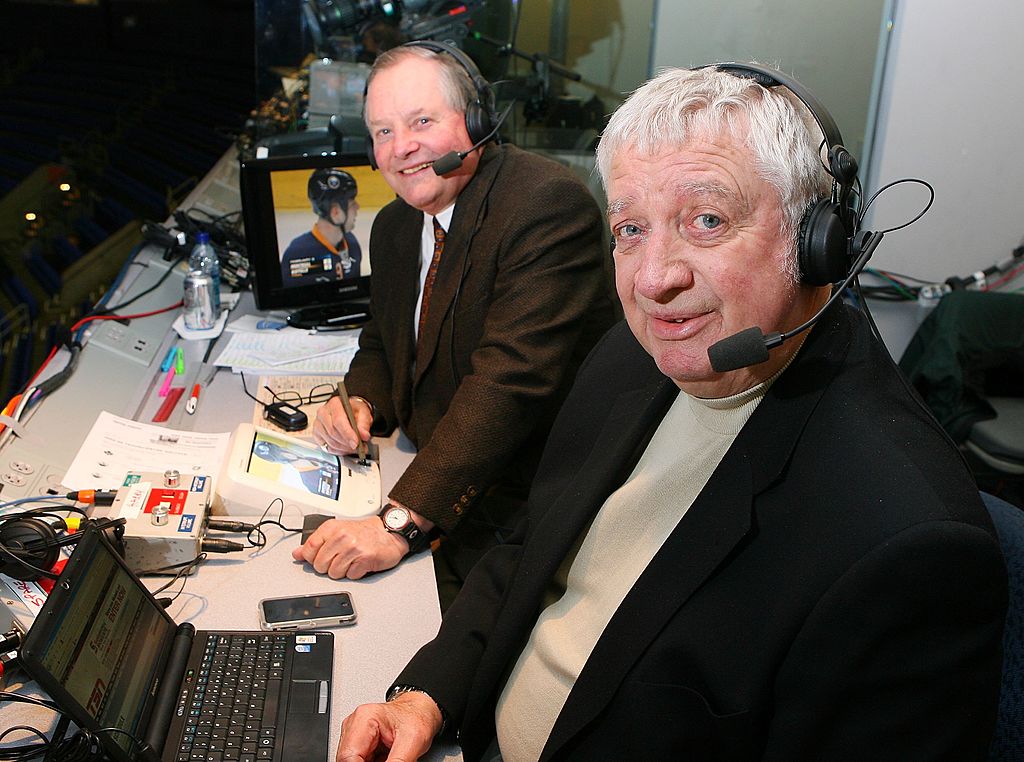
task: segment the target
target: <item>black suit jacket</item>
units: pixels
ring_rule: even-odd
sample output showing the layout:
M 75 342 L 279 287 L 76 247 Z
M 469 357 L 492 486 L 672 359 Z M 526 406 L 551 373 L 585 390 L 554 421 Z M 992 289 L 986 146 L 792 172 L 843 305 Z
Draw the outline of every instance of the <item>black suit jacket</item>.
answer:
M 617 610 L 582 671 L 548 739 L 543 759 L 970 759 L 983 757 L 994 723 L 999 681 L 1001 628 L 1006 604 L 1005 571 L 994 532 L 963 463 L 945 436 L 909 392 L 858 314 L 843 307 L 832 309 L 811 333 L 796 359 L 770 389 L 705 487 Z M 506 676 L 536 621 L 545 588 L 568 550 L 608 495 L 624 481 L 677 392 L 621 323 L 594 350 L 556 422 L 530 496 L 529 518 L 513 541 L 487 553 L 444 618 L 438 637 L 420 651 L 396 682 L 424 687 L 451 713 L 468 760 L 476 759 L 494 734 L 493 711 Z
M 375 432 L 386 433 L 399 425 L 417 447 L 418 454 L 389 495 L 419 512 L 464 544 L 495 544 L 494 524 L 515 524 L 497 508 L 523 505 L 548 429 L 580 363 L 613 319 L 605 272 L 601 214 L 589 191 L 562 165 L 508 145 L 485 149 L 476 173 L 458 198 L 435 280 L 418 358 L 412 335 L 417 296 L 423 214 L 399 199 L 385 207 L 375 219 L 370 240 L 372 320 L 364 327 L 346 382 L 349 392 L 369 399 L 376 406 Z M 481 498 L 497 507 L 482 522 L 462 521 L 467 514 L 479 518 Z

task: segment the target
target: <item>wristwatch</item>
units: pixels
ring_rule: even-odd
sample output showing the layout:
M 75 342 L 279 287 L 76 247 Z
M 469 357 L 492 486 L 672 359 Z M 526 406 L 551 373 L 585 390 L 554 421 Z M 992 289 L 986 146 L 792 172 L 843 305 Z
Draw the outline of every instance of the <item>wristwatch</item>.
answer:
M 388 503 L 384 505 L 378 515 L 387 531 L 400 535 L 407 540 L 411 555 L 426 549 L 429 545 L 429 540 L 426 534 L 416 524 L 413 520 L 410 511 L 404 507 Z

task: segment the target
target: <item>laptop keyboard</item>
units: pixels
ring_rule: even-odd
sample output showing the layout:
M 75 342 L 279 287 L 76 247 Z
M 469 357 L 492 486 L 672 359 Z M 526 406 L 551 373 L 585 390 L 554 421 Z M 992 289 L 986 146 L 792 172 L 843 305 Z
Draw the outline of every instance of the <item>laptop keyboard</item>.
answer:
M 270 633 L 220 634 L 209 633 L 199 670 L 188 670 L 185 675 L 177 709 L 179 716 L 187 717 L 175 760 L 179 762 L 252 762 L 275 759 L 277 718 L 285 657 L 290 635 Z

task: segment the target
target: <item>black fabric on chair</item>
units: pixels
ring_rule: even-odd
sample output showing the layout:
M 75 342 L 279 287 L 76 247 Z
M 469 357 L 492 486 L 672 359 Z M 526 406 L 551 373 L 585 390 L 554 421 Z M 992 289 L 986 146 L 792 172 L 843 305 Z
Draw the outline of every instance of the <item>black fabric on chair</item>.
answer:
M 1009 603 L 1003 638 L 1003 663 L 998 720 L 989 755 L 990 762 L 1019 762 L 1024 759 L 1024 511 L 983 491 L 981 497 L 993 520 L 1004 556 L 1008 573 Z
M 995 418 L 997 413 L 987 398 L 1020 396 L 1024 385 L 1024 296 L 1016 294 L 959 290 L 947 294 L 921 325 L 902 356 L 899 365 L 945 429 L 956 442 L 963 443 L 977 422 Z M 1024 429 L 1018 437 L 1018 459 L 1024 462 Z

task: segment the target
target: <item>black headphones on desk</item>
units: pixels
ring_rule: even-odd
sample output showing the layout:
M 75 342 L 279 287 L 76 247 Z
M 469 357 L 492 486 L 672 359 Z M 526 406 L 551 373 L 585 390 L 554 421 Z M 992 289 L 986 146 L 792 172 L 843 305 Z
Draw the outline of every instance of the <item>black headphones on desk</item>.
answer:
M 19 515 L 0 517 L 0 573 L 21 581 L 34 581 L 44 577 L 56 579 L 57 575 L 50 571 L 59 558 L 61 545 L 56 529 L 43 518 L 38 515 Z
M 399 47 L 420 47 L 442 54 L 447 54 L 456 60 L 468 75 L 476 92 L 476 98 L 465 107 L 465 124 L 468 136 L 475 148 L 481 146 L 493 137 L 500 125 L 495 109 L 495 94 L 491 85 L 481 74 L 474 62 L 460 49 L 447 43 L 430 40 L 419 40 L 406 43 Z M 378 169 L 374 153 L 372 134 L 367 137 L 367 155 L 372 169 Z M 366 93 L 364 91 L 364 105 Z
M 726 62 L 696 68 L 711 68 L 740 77 L 751 79 L 766 88 L 785 87 L 807 108 L 817 123 L 824 137 L 828 160 L 827 170 L 835 182 L 832 196 L 814 202 L 803 217 L 797 238 L 797 252 L 801 282 L 812 286 L 822 286 L 844 281 L 858 255 L 853 240 L 860 231 L 860 219 L 854 204 L 854 189 L 858 184 L 858 164 L 852 154 L 844 147 L 841 135 L 834 119 L 820 101 L 798 81 L 780 72 L 754 64 Z
M 59 575 L 51 571 L 60 558 L 61 548 L 78 543 L 83 531 L 61 537 L 57 533 L 67 529 L 66 520 L 56 512 L 63 509 L 56 508 L 49 510 L 31 510 L 12 515 L 0 517 L 0 573 L 20 581 L 33 582 L 42 578 L 57 579 Z M 113 535 L 108 535 L 120 555 L 124 556 L 123 536 L 125 519 L 84 519 L 82 529 L 86 521 L 100 530 L 113 530 Z M 55 519 L 56 528 L 47 518 Z

